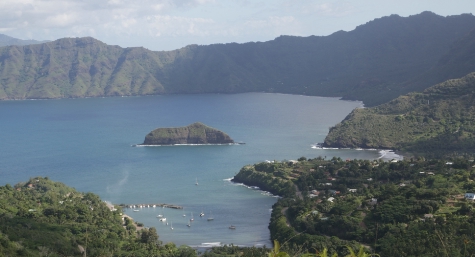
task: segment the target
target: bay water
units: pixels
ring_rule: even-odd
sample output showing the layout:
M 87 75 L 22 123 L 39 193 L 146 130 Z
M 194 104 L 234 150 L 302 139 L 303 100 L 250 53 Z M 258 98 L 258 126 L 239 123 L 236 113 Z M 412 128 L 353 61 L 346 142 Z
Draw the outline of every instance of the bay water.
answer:
M 347 149 L 316 149 L 311 146 L 323 141 L 329 128 L 339 122 L 356 107 L 362 107 L 362 102 L 344 101 L 332 98 L 260 93 L 227 95 L 216 94 L 97 98 L 46 100 L 0 101 L 0 185 L 15 184 L 36 176 L 48 177 L 53 180 L 62 182 L 80 191 L 96 193 L 103 199 L 116 204 L 142 204 L 165 203 L 183 206 L 184 210 L 148 207 L 136 212 L 126 208 L 125 213 L 148 227 L 156 227 L 161 241 L 194 246 L 209 246 L 217 244 L 254 245 L 271 245 L 268 227 L 271 207 L 277 199 L 259 190 L 254 190 L 229 181 L 243 166 L 267 160 L 289 160 L 301 157 L 314 158 L 320 156 L 356 159 L 377 159 L 381 154 L 377 151 L 363 151 Z M 217 145 L 138 147 L 132 145 L 142 143 L 146 134 L 157 127 L 176 127 L 185 126 L 198 121 L 227 133 L 236 141 L 243 141 L 244 145 Z M 168 224 L 157 219 L 158 214 L 166 216 Z M 194 219 L 190 227 L 186 226 L 193 213 Z M 205 213 L 205 217 L 198 217 L 201 212 Z M 237 229 L 228 229 L 232 224 Z M 213 221 L 207 220 L 212 215 Z

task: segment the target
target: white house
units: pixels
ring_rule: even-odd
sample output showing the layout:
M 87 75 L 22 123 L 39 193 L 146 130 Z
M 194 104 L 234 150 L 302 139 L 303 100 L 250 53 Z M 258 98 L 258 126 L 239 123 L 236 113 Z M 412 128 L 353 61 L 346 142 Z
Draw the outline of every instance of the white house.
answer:
M 475 200 L 475 193 L 465 193 L 465 199 L 470 200 Z

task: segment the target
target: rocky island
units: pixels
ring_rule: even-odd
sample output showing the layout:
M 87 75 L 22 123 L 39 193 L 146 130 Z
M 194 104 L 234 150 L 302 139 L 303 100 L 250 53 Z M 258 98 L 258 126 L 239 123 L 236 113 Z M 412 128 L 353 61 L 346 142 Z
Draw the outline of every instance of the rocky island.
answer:
M 166 145 L 189 144 L 233 144 L 234 140 L 230 138 L 230 136 L 223 132 L 205 125 L 204 123 L 197 122 L 185 127 L 171 128 L 158 128 L 154 130 L 147 134 L 144 141 L 142 145 Z

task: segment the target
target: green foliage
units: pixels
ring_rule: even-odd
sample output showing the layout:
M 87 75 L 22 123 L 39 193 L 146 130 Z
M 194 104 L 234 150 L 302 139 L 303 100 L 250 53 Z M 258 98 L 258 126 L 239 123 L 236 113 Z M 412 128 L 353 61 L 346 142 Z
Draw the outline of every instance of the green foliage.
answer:
M 0 188 L 0 256 L 83 256 L 82 251 L 86 251 L 88 256 L 196 256 L 196 251 L 188 247 L 177 247 L 172 244 L 162 245 L 155 228 L 144 228 L 137 232 L 133 222 L 127 218 L 122 219 L 120 207 L 116 207 L 117 211 L 111 211 L 97 195 L 90 193 L 81 193 L 61 183 L 51 181 L 46 178 L 36 177 L 25 183 L 19 183 L 13 187 L 8 184 Z
M 341 147 L 359 147 L 384 149 L 388 148 L 410 152 L 417 155 L 432 156 L 438 156 L 471 153 L 475 150 L 475 110 L 473 106 L 475 79 L 475 72 L 460 79 L 450 80 L 427 89 L 422 93 L 413 93 L 399 97 L 385 104 L 372 108 L 356 109 L 341 122 L 331 129 L 325 140 L 325 145 Z
M 270 177 L 277 172 L 269 170 L 269 166 L 289 174 L 299 174 L 288 179 L 298 191 L 279 199 L 273 208 L 269 227 L 272 239 L 284 243 L 271 253 L 276 254 L 284 252 L 292 256 L 308 256 L 336 254 L 340 256 L 398 256 L 466 256 L 475 250 L 475 236 L 469 231 L 475 231 L 475 222 L 474 203 L 463 198 L 468 188 L 475 189 L 471 180 L 475 175 L 475 171 L 472 167 L 473 159 L 446 159 L 426 160 L 422 159 L 391 162 L 360 160 L 343 161 L 337 158 L 326 160 L 322 157 L 300 161 L 289 165 L 285 162 L 261 163 L 243 168 L 240 173 L 251 179 L 254 172 Z M 264 181 L 272 183 L 270 178 Z M 335 199 L 329 201 L 330 196 Z M 320 253 L 323 248 L 327 250 Z M 331 185 L 326 184 L 331 180 Z

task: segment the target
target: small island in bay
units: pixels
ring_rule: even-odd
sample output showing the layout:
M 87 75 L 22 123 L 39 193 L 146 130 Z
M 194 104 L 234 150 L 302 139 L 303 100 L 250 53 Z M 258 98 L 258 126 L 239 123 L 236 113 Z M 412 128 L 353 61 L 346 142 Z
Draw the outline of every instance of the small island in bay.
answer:
M 191 144 L 234 144 L 234 140 L 230 136 L 223 132 L 205 125 L 205 124 L 198 122 L 192 124 L 185 127 L 169 128 L 158 128 L 154 130 L 147 134 L 144 141 L 142 145 L 168 145 Z

